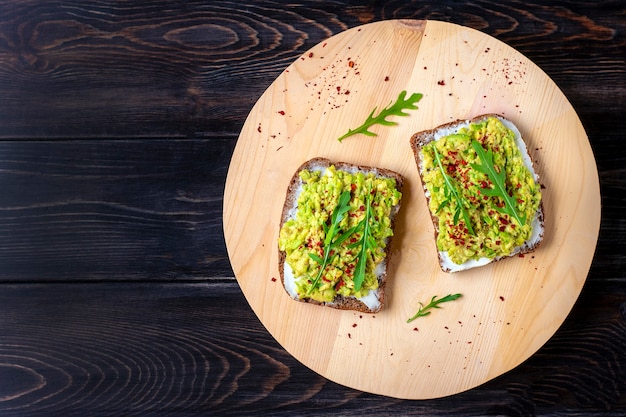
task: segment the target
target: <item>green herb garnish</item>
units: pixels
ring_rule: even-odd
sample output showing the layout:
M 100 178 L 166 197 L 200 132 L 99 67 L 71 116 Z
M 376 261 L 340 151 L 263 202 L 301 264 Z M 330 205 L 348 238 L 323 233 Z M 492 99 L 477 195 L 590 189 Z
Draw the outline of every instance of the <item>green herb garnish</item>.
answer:
M 516 210 L 516 206 L 514 200 L 507 192 L 505 183 L 506 175 L 506 171 L 503 166 L 499 172 L 495 169 L 493 158 L 493 153 L 490 148 L 486 153 L 480 143 L 472 139 L 472 146 L 481 160 L 482 164 L 471 164 L 472 168 L 487 175 L 488 179 L 494 184 L 495 188 L 481 188 L 481 192 L 488 196 L 500 197 L 504 202 L 504 207 L 496 207 L 497 210 L 510 216 L 516 219 L 521 226 L 525 225 L 526 216 L 520 217 Z
M 433 296 L 429 304 L 425 306 L 420 302 L 420 307 L 417 313 L 406 321 L 409 323 L 417 318 L 426 316 L 431 314 L 431 309 L 438 308 L 436 309 L 442 308 L 438 305 L 445 302 L 453 301 L 461 297 L 463 294 L 450 294 L 440 299 L 436 299 L 437 296 Z
M 360 247 L 357 264 L 356 265 L 353 281 L 355 290 L 359 291 L 365 278 L 365 271 L 367 263 L 367 250 L 374 251 L 376 248 L 376 243 L 370 232 L 371 200 L 371 193 L 368 193 L 365 206 L 365 216 L 356 227 L 357 230 L 361 228 L 363 229 L 361 238 L 356 242 L 350 246 L 351 248 L 356 247 Z
M 455 225 L 458 223 L 459 217 L 461 215 L 470 234 L 474 235 L 475 234 L 470 221 L 469 215 L 465 207 L 465 200 L 454 184 L 452 179 L 446 172 L 441 161 L 440 155 L 434 143 L 433 142 L 432 146 L 437 164 L 443 177 L 445 185 L 444 194 L 446 198 L 439 206 L 437 210 L 437 214 L 442 209 L 450 204 L 450 200 L 454 199 L 456 203 L 453 215 L 453 221 Z
M 330 227 L 324 224 L 324 230 L 326 234 L 323 244 L 324 244 L 324 256 L 323 258 L 313 253 L 309 253 L 309 257 L 322 265 L 316 277 L 313 281 L 307 293 L 309 296 L 315 287 L 316 288 L 325 269 L 332 260 L 331 252 L 333 248 L 339 246 L 352 233 L 351 230 L 339 236 L 340 230 L 340 226 L 339 226 L 345 215 L 350 209 L 349 203 L 351 196 L 349 191 L 344 191 L 340 197 L 337 205 L 331 215 Z
M 377 109 L 377 107 L 374 108 L 362 125 L 354 129 L 350 129 L 342 136 L 337 139 L 341 142 L 346 138 L 360 133 L 369 136 L 377 136 L 376 133 L 369 131 L 370 127 L 376 124 L 387 126 L 397 125 L 397 122 L 386 120 L 387 117 L 392 116 L 407 116 L 409 115 L 402 110 L 409 109 L 413 110 L 419 108 L 415 105 L 424 95 L 417 93 L 413 93 L 409 98 L 405 100 L 407 92 L 403 90 L 399 95 L 395 103 L 391 104 L 382 110 L 378 115 L 373 116 Z

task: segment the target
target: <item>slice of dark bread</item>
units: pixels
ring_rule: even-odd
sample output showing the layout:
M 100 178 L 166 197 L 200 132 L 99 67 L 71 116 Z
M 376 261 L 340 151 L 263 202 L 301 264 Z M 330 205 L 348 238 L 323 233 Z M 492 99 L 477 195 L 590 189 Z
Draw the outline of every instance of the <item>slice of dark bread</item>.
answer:
M 504 125 L 514 133 L 517 146 L 520 150 L 525 164 L 534 178 L 536 183 L 539 184 L 539 177 L 535 170 L 525 143 L 518 129 L 513 122 L 502 116 L 495 114 L 484 114 L 468 120 L 459 120 L 441 125 L 433 129 L 415 133 L 410 139 L 410 143 L 415 159 L 424 191 L 429 211 L 434 226 L 435 242 L 439 234 L 446 231 L 439 230 L 439 220 L 437 215 L 430 210 L 430 202 L 431 196 L 424 180 L 424 163 L 421 152 L 423 146 L 439 139 L 458 132 L 462 128 L 474 123 L 480 123 L 492 117 L 499 119 Z M 456 272 L 486 265 L 506 258 L 531 252 L 535 250 L 543 240 L 544 232 L 544 215 L 543 202 L 541 202 L 533 218 L 528 220 L 532 222 L 532 235 L 522 244 L 514 248 L 510 254 L 493 258 L 484 257 L 467 261 L 461 264 L 456 264 L 448 257 L 447 253 L 438 249 L 438 256 L 441 269 L 445 272 Z
M 386 239 L 385 258 L 377 267 L 375 271 L 378 281 L 378 289 L 369 291 L 367 296 L 360 298 L 338 295 L 330 302 L 321 302 L 307 298 L 300 297 L 295 289 L 295 279 L 292 269 L 286 261 L 287 253 L 279 249 L 279 268 L 280 278 L 284 288 L 291 298 L 298 301 L 324 305 L 338 309 L 351 310 L 367 313 L 374 313 L 380 311 L 385 306 L 385 287 L 388 279 L 387 268 L 392 237 Z M 328 159 L 322 158 L 314 158 L 302 164 L 293 175 L 288 187 L 280 221 L 280 228 L 282 228 L 285 222 L 296 215 L 298 208 L 298 200 L 303 184 L 299 174 L 304 170 L 325 172 L 328 167 L 334 166 L 337 171 L 372 173 L 377 177 L 394 178 L 396 183 L 396 189 L 401 192 L 404 180 L 401 175 L 388 169 L 350 164 L 345 162 L 332 162 Z M 390 217 L 392 231 L 395 225 L 395 219 L 400 207 L 400 202 L 391 209 Z

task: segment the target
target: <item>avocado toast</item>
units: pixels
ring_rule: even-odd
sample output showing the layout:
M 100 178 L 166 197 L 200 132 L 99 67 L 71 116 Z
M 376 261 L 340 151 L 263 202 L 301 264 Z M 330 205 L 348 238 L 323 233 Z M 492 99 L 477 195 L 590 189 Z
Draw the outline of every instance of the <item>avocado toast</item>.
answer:
M 289 185 L 281 217 L 279 239 L 279 271 L 284 288 L 293 299 L 337 308 L 372 313 L 382 310 L 385 302 L 384 290 L 387 279 L 387 267 L 396 214 L 400 208 L 401 192 L 404 179 L 400 174 L 386 169 L 361 166 L 340 162 L 335 163 L 323 158 L 314 158 L 301 165 L 294 174 Z
M 496 114 L 487 114 L 468 120 L 452 122 L 427 131 L 414 134 L 410 141 L 433 223 L 440 266 L 444 272 L 455 272 L 485 265 L 508 257 L 533 251 L 543 239 L 544 214 L 539 180 L 520 132 L 510 120 Z

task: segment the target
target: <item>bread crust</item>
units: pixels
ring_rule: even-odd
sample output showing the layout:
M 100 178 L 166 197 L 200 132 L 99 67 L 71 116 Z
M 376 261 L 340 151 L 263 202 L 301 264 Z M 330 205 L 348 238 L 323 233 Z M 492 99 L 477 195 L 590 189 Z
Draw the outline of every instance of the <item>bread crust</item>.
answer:
M 430 202 L 430 194 L 427 190 L 423 175 L 424 175 L 423 162 L 420 155 L 422 147 L 442 137 L 458 131 L 459 128 L 466 126 L 472 123 L 479 123 L 491 117 L 497 118 L 514 131 L 518 140 L 523 143 L 523 139 L 514 123 L 506 117 L 492 113 L 480 115 L 468 120 L 458 120 L 440 125 L 432 129 L 415 133 L 410 139 L 410 144 L 417 166 L 422 186 L 426 197 L 427 209 L 434 227 L 434 237 L 435 245 L 440 232 L 438 217 L 431 212 L 429 208 Z M 509 255 L 496 257 L 488 261 L 476 262 L 464 264 L 458 268 L 451 268 L 446 260 L 443 251 L 437 250 L 439 265 L 444 272 L 456 272 L 471 269 L 482 266 L 508 258 L 532 252 L 536 250 L 543 240 L 544 232 L 545 214 L 542 200 L 539 205 L 536 215 L 535 225 L 539 230 L 535 231 L 534 239 L 532 241 L 528 240 L 523 244 L 515 248 Z M 535 178 L 539 183 L 539 178 L 535 170 L 531 158 L 524 143 L 524 147 L 519 149 L 526 155 L 527 165 Z
M 353 164 L 345 162 L 333 162 L 326 158 L 316 157 L 305 162 L 295 171 L 289 183 L 281 215 L 280 224 L 280 229 L 297 208 L 298 192 L 302 184 L 299 173 L 304 170 L 326 169 L 332 165 L 339 171 L 358 171 L 366 173 L 373 172 L 379 177 L 394 178 L 396 182 L 396 187 L 401 193 L 405 178 L 400 174 L 389 169 Z M 343 310 L 352 310 L 365 313 L 375 313 L 383 309 L 385 305 L 385 288 L 388 278 L 388 265 L 390 254 L 391 243 L 393 236 L 388 238 L 385 250 L 384 271 L 378 276 L 379 286 L 375 293 L 379 301 L 377 308 L 370 308 L 362 301 L 356 298 L 337 295 L 332 302 L 320 302 L 312 299 L 295 297 L 286 290 L 285 283 L 286 253 L 279 248 L 279 254 L 278 259 L 280 279 L 284 289 L 293 299 L 302 302 L 321 305 Z M 390 212 L 391 227 L 394 231 L 397 214 L 400 208 L 401 202 Z

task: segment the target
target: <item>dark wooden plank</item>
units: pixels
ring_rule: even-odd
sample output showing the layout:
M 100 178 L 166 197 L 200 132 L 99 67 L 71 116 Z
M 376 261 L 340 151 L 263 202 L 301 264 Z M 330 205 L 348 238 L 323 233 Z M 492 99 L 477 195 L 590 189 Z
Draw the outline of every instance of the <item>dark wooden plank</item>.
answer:
M 187 140 L 33 141 L 0 142 L 0 281 L 151 280 L 176 280 L 218 278 L 232 275 L 222 231 L 222 214 L 223 190 L 234 139 L 218 138 L 211 140 Z
M 0 414 L 4 416 L 30 415 L 36 413 L 70 416 L 87 415 L 325 415 L 329 413 L 366 416 L 391 415 L 465 416 L 470 415 L 592 415 L 622 416 L 626 410 L 626 317 L 618 308 L 626 296 L 626 285 L 590 285 L 571 316 L 551 340 L 524 364 L 504 375 L 479 387 L 452 397 L 423 401 L 404 401 L 360 392 L 328 381 L 297 362 L 267 333 L 252 312 L 235 283 L 149 284 L 93 284 L 2 285 L 0 295 Z
M 31 0 L 0 2 L 0 138 L 126 137 L 131 136 L 203 137 L 238 132 L 253 104 L 276 76 L 298 56 L 323 39 L 360 24 L 394 18 L 438 19 L 472 27 L 494 36 L 528 56 L 550 75 L 581 112 L 596 111 L 620 112 L 626 97 L 624 53 L 626 42 L 626 22 L 616 16 L 623 16 L 623 1 L 494 2 L 489 1 L 461 2 L 450 0 L 415 4 L 391 1 L 361 6 L 347 0 L 330 2 L 309 0 L 289 4 L 251 0 L 237 3 L 192 1 L 174 5 L 166 0 L 153 0 L 137 2 L 60 2 Z
M 2 136 L 118 136 L 137 135 L 194 136 L 237 131 L 250 108 L 269 83 L 267 78 L 279 73 L 296 55 L 319 40 L 346 27 L 325 10 L 321 2 L 287 8 L 278 3 L 187 2 L 174 5 L 165 0 L 134 2 L 45 2 L 37 1 L 0 3 L 2 22 L 0 29 L 0 83 Z

